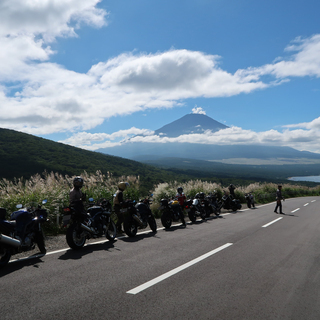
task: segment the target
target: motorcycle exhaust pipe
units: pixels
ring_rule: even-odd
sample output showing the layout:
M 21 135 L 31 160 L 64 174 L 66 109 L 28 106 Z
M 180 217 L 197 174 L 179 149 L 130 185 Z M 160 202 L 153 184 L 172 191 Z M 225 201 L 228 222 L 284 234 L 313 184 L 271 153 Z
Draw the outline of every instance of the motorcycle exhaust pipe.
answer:
M 142 226 L 143 226 L 143 221 L 135 214 L 133 214 L 133 218 Z
M 93 230 L 89 227 L 85 225 L 82 223 L 81 222 L 81 227 L 85 230 L 91 233 L 94 233 L 94 230 Z
M 0 243 L 6 244 L 7 245 L 12 246 L 17 248 L 20 247 L 21 243 L 20 241 L 11 237 L 4 235 L 0 234 Z

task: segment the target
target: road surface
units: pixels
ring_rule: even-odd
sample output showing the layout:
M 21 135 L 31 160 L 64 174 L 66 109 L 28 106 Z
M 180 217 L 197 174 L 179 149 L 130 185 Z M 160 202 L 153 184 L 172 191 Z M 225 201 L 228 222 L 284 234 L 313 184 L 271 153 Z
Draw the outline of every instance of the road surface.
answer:
M 274 214 L 274 203 L 223 215 L 222 217 L 188 225 L 184 228 L 178 224 L 168 230 L 159 229 L 157 233 L 144 232 L 133 238 L 123 237 L 112 243 L 104 240 L 76 251 L 65 249 L 49 253 L 44 257 L 10 263 L 6 268 L 0 270 L 0 319 L 7 319 L 131 319 L 273 319 L 320 319 L 320 197 L 287 199 L 283 204 L 285 215 Z

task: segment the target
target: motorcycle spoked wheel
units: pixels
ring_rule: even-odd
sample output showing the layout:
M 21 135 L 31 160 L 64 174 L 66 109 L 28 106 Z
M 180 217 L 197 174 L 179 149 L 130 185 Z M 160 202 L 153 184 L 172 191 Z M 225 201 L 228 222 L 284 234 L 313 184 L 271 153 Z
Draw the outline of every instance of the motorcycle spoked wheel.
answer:
M 43 232 L 42 230 L 37 232 L 36 237 L 35 239 L 39 249 L 41 253 L 45 255 L 47 251 L 45 245 L 45 241 Z
M 213 212 L 208 208 L 205 209 L 206 213 L 206 218 L 209 218 L 211 213 Z
M 164 228 L 168 229 L 170 228 L 172 223 L 172 219 L 170 213 L 166 212 L 164 212 L 161 216 L 161 220 L 163 227 L 166 227 Z
M 150 216 L 148 219 L 148 223 L 150 227 L 153 232 L 157 232 L 157 224 L 155 219 L 154 216 Z
M 125 233 L 130 237 L 132 237 L 136 236 L 137 232 L 137 226 L 134 220 L 129 218 L 124 221 L 123 225 Z
M 196 221 L 196 216 L 194 210 L 190 210 L 188 213 L 189 220 L 193 223 L 197 222 Z
M 216 208 L 214 209 L 214 213 L 216 216 L 220 216 L 221 212 L 221 208 Z
M 117 229 L 115 223 L 111 220 L 108 226 L 108 229 L 106 231 L 106 238 L 110 241 L 114 241 L 117 235 Z
M 10 260 L 12 254 L 10 249 L 5 247 L 2 247 L 1 245 L 0 250 L 0 268 L 5 266 L 6 265 L 7 265 Z
M 77 223 L 72 223 L 67 230 L 66 235 L 66 240 L 69 247 L 75 250 L 77 250 L 81 249 L 84 245 L 86 241 L 86 237 L 85 234 L 81 228 Z M 80 227 L 80 231 L 79 229 Z
M 200 212 L 200 216 L 202 220 L 206 220 L 207 214 L 205 210 L 204 210 Z

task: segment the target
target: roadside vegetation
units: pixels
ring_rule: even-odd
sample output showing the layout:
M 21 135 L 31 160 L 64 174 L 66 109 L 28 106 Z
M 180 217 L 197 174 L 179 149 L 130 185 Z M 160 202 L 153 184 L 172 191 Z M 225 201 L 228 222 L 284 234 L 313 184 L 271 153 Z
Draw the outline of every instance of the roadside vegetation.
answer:
M 6 209 L 9 215 L 16 210 L 16 205 L 21 204 L 24 206 L 28 206 L 41 203 L 42 200 L 47 199 L 48 201 L 45 207 L 49 212 L 49 223 L 45 224 L 46 234 L 57 234 L 63 232 L 60 226 L 63 208 L 68 206 L 69 202 L 69 192 L 72 187 L 73 176 L 44 172 L 42 175 L 38 174 L 34 175 L 29 179 L 22 178 L 11 180 L 4 179 L 0 180 L 0 206 Z M 125 198 L 130 199 L 137 200 L 141 197 L 147 197 L 145 189 L 141 189 L 139 176 L 128 176 L 114 177 L 111 173 L 103 174 L 100 170 L 93 174 L 85 172 L 81 174 L 85 182 L 82 191 L 87 194 L 87 199 L 91 197 L 96 200 L 104 198 L 109 199 L 112 203 L 113 195 L 117 191 L 117 186 L 120 181 L 129 181 L 130 187 L 124 193 Z M 198 180 L 191 180 L 184 182 L 174 181 L 156 184 L 153 189 L 148 192 L 153 194 L 153 201 L 151 209 L 157 217 L 158 211 L 159 203 L 162 198 L 174 198 L 178 187 L 181 186 L 188 197 L 194 197 L 196 193 L 203 192 L 206 194 L 215 193 L 220 200 L 225 191 L 228 191 L 228 185 L 221 185 L 221 183 Z M 235 195 L 243 203 L 245 203 L 245 194 L 250 192 L 254 195 L 256 203 L 266 203 L 275 201 L 275 196 L 278 184 L 274 183 L 257 183 L 259 182 L 246 185 L 236 185 Z M 290 183 L 283 184 L 282 192 L 285 198 L 299 197 L 304 196 L 320 196 L 320 185 L 312 187 L 300 185 L 294 185 Z

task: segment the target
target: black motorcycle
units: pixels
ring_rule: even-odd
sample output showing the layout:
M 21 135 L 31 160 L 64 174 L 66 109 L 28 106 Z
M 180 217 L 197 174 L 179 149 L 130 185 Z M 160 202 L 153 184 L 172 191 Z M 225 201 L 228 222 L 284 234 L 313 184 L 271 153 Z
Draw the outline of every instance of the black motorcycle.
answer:
M 184 218 L 182 210 L 180 205 L 178 201 L 176 200 L 161 199 L 159 209 L 161 213 L 161 220 L 162 224 L 166 229 L 170 228 L 173 221 L 177 222 L 181 219 L 182 222 L 184 222 Z
M 221 212 L 219 208 L 219 203 L 218 205 L 217 199 L 215 194 L 210 193 L 209 195 L 205 196 L 203 200 L 202 199 L 202 204 L 206 213 L 206 217 L 208 217 L 212 214 L 215 214 L 215 216 L 219 216 Z
M 129 200 L 126 201 L 123 208 L 121 210 L 124 216 L 124 222 L 123 224 L 125 233 L 130 237 L 134 237 L 137 233 L 138 229 L 146 229 L 148 224 L 153 233 L 157 231 L 157 226 L 155 218 L 150 208 L 151 199 L 150 201 L 151 194 L 150 196 L 138 202 Z
M 112 214 L 112 206 L 109 200 L 101 199 L 96 205 L 90 206 L 86 211 L 84 208 L 81 201 L 77 201 L 69 207 L 65 208 L 62 222 L 64 227 L 67 227 L 66 240 L 70 248 L 77 250 L 83 247 L 87 239 L 105 236 L 110 241 L 114 241 L 117 235 L 117 231 L 116 226 L 111 216 Z M 93 199 L 91 198 L 88 200 L 93 204 Z
M 5 208 L 0 208 L 0 267 L 6 265 L 9 261 L 12 255 L 23 252 L 33 250 L 37 244 L 41 254 L 46 254 L 46 250 L 44 236 L 42 228 L 42 223 L 46 222 L 48 213 L 46 209 L 42 209 L 40 205 L 33 206 L 25 208 L 24 209 L 21 204 L 16 206 L 19 210 L 12 213 L 9 220 L 6 220 L 7 213 Z M 47 203 L 47 200 L 43 200 L 42 204 Z
M 236 211 L 241 209 L 242 207 L 242 206 L 239 200 L 237 199 L 232 198 L 228 195 L 224 195 L 218 205 L 219 211 L 223 208 L 227 210 L 229 210 Z
M 191 222 L 196 222 L 197 217 L 199 217 L 203 220 L 205 220 L 207 215 L 207 213 L 203 204 L 204 197 L 204 193 L 200 192 L 202 193 L 197 193 L 191 204 L 190 199 L 187 203 L 187 207 L 188 207 L 186 210 L 188 214 L 188 216 Z
M 250 194 L 252 193 L 247 193 L 249 194 L 245 194 L 245 198 L 247 203 L 247 207 L 249 208 L 253 207 L 254 208 L 255 206 L 254 199 L 252 195 Z

